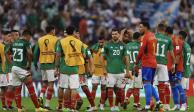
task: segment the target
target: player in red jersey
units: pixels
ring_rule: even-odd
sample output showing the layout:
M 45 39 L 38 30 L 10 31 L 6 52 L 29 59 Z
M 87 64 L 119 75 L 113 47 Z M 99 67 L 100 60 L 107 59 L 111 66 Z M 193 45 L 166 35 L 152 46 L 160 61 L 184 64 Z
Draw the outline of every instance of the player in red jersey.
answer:
M 179 33 L 178 37 L 172 35 L 173 33 L 173 29 L 171 27 L 167 27 L 166 32 L 168 33 L 166 34 L 171 34 L 171 36 L 173 43 L 174 48 L 173 53 L 174 51 L 175 58 L 176 62 L 175 60 L 174 70 L 173 71 L 173 66 L 171 62 L 168 63 L 168 68 L 172 70 L 169 73 L 169 78 L 171 86 L 173 96 L 173 100 L 175 105 L 173 109 L 171 110 L 177 110 L 181 109 L 179 110 L 184 111 L 186 110 L 186 99 L 185 92 L 181 84 L 182 77 L 183 71 L 183 42 L 180 38 L 183 36 L 180 34 Z M 182 105 L 180 109 L 179 96 L 180 94 L 180 96 L 181 101 Z M 172 73 L 173 72 L 175 73 Z
M 142 34 L 141 43 L 140 49 L 137 57 L 135 65 L 135 70 L 136 68 L 138 63 L 141 61 L 142 71 L 142 79 L 144 84 L 145 94 L 146 101 L 146 105 L 144 109 L 146 110 L 150 110 L 150 102 L 152 95 L 155 99 L 157 104 L 155 110 L 160 110 L 162 106 L 161 101 L 160 103 L 159 97 L 155 89 L 152 84 L 153 84 L 153 79 L 154 77 L 157 64 L 156 59 L 156 47 L 157 41 L 153 33 L 149 31 L 150 28 L 149 23 L 145 22 L 141 22 L 139 26 L 140 33 Z

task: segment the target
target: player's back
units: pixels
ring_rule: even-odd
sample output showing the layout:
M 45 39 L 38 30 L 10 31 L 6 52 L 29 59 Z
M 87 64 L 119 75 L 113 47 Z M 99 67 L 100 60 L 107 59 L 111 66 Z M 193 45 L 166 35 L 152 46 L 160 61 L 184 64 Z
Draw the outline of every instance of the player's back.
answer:
M 183 48 L 183 41 L 175 36 L 172 36 L 173 45 L 174 49 L 174 53 L 176 60 L 179 60 L 177 64 L 177 66 L 176 71 L 183 72 L 183 50 L 182 52 Z
M 39 49 L 40 51 L 39 60 L 41 64 L 46 63 L 53 63 L 55 58 L 55 47 L 57 42 L 57 38 L 56 36 L 47 34 L 47 35 L 44 36 L 39 39 L 38 42 Z
M 156 56 L 157 62 L 158 64 L 162 64 L 166 65 L 167 63 L 167 57 L 168 51 L 173 50 L 173 47 L 172 40 L 170 39 L 171 38 L 163 34 L 159 33 L 158 33 L 156 34 L 155 35 L 157 39 L 157 49 Z
M 191 73 L 190 64 L 191 53 L 191 49 L 190 45 L 186 42 L 183 42 L 183 60 L 184 70 L 184 74 L 183 72 L 184 77 L 187 77 L 188 78 Z
M 63 52 L 65 60 L 67 65 L 70 66 L 83 65 L 84 63 L 84 59 L 82 54 L 83 50 L 83 43 L 78 39 L 73 36 L 67 36 L 67 37 L 60 40 L 61 45 Z
M 95 44 L 91 47 L 91 50 L 93 58 L 95 69 L 94 70 L 94 74 L 97 75 L 103 75 L 104 71 L 103 73 L 103 63 L 102 63 L 100 58 L 101 58 L 100 54 L 101 56 L 101 52 L 102 48 L 100 48 L 98 43 L 97 43 Z
M 131 41 L 133 42 L 129 42 L 127 45 L 127 53 L 129 56 L 129 61 L 130 65 L 129 66 L 129 70 L 131 70 L 132 72 L 135 61 L 136 63 L 136 58 L 138 54 L 140 46 L 140 42 L 136 41 Z
M 156 68 L 157 64 L 156 59 L 156 48 L 157 40 L 154 34 L 150 32 L 147 32 L 141 39 L 141 41 L 145 41 L 146 45 L 144 50 L 143 52 L 142 61 L 142 65 L 143 67 L 147 67 Z
M 28 60 L 27 59 L 27 49 L 32 47 L 30 45 L 30 44 L 27 40 L 23 39 L 20 39 L 16 40 L 16 41 L 12 43 L 11 50 L 13 57 L 13 66 L 17 66 L 22 68 L 26 68 Z

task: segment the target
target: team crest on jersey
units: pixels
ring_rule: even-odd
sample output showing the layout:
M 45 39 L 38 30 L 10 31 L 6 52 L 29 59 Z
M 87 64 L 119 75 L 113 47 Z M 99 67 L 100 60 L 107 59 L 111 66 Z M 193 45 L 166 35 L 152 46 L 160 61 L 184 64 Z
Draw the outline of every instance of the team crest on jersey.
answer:
M 176 46 L 176 50 L 179 50 L 181 48 L 178 46 Z
M 123 46 L 120 46 L 121 51 L 123 48 Z

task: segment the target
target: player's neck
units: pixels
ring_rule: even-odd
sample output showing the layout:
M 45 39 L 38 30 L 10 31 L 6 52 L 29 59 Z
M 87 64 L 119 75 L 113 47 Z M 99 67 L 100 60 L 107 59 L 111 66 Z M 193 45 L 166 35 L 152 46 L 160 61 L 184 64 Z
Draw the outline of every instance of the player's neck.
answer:
M 166 34 L 162 31 L 158 31 L 158 34 Z
M 116 40 L 112 39 L 112 42 L 117 43 L 120 41 L 118 40 Z
M 144 35 L 150 32 L 151 31 L 147 30 L 144 32 Z

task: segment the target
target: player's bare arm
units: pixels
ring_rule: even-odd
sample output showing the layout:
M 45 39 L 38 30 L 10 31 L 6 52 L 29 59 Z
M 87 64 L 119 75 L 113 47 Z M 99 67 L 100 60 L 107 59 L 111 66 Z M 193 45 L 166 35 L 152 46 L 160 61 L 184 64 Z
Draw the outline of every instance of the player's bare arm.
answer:
M 173 64 L 176 62 L 173 50 L 170 51 L 170 56 L 171 54 Z
M 93 74 L 94 70 L 94 62 L 92 57 L 90 57 L 89 60 L 89 69 L 91 74 Z
M 131 78 L 129 79 L 133 80 L 133 76 L 132 75 L 129 71 L 129 62 L 128 64 L 129 60 L 129 56 L 125 56 L 124 58 L 126 59 L 124 59 L 126 68 L 126 73 L 125 77 L 127 78 Z
M 101 55 L 100 58 L 100 60 L 102 63 L 104 74 L 106 76 L 107 76 L 107 72 L 106 67 L 105 59 L 103 55 Z
M 28 62 L 27 69 L 29 69 L 30 71 L 32 60 L 32 50 L 33 49 L 29 48 L 27 50 L 27 56 Z

